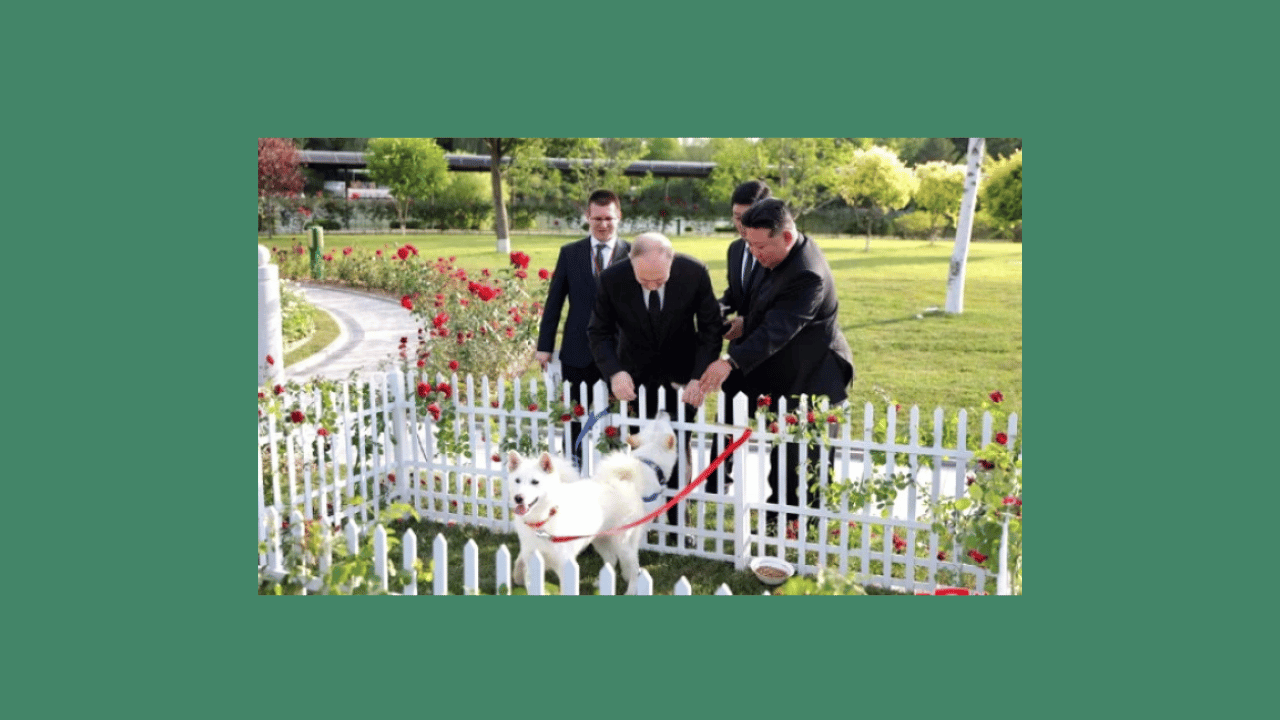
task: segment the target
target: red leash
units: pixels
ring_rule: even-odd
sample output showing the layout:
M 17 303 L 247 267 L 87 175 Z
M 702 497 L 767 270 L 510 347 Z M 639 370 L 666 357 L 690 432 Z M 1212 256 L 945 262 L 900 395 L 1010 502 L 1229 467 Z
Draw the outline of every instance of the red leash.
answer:
M 733 452 L 744 443 L 751 434 L 751 428 L 744 428 L 742 434 L 737 438 L 693 481 L 675 495 L 669 502 L 647 515 L 638 520 L 623 526 L 591 535 L 569 536 L 550 536 L 551 542 L 562 542 L 602 535 L 615 534 L 645 523 L 653 519 L 683 499 L 699 485 Z

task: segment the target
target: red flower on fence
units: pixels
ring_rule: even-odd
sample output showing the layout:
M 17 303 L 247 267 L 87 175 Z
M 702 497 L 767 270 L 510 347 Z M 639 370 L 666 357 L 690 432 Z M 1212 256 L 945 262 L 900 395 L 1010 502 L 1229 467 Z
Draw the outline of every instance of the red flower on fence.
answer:
M 1007 434 L 1002 432 L 998 432 L 995 437 L 995 441 L 999 444 L 1003 445 L 1007 444 L 1008 440 Z
M 994 468 L 994 463 L 988 460 L 984 459 L 978 459 L 978 466 L 985 470 L 990 470 Z
M 305 419 L 305 414 L 298 410 L 291 411 L 290 417 L 291 421 L 295 423 L 302 423 Z
M 328 430 L 322 427 L 316 430 L 316 434 L 319 436 L 328 436 L 329 434 Z
M 998 403 L 1002 402 L 1003 398 L 1002 392 L 995 391 L 990 394 L 990 398 L 993 402 Z
M 771 404 L 771 397 L 763 395 L 758 397 L 757 404 L 758 407 L 769 407 Z
M 451 360 L 448 365 L 449 369 L 456 371 L 459 367 L 459 362 L 456 360 Z
M 786 537 L 789 539 L 798 539 L 798 521 L 791 521 L 786 527 Z
M 586 412 L 585 407 L 580 404 L 576 404 L 572 410 L 574 416 L 578 417 L 582 417 Z
M 938 561 L 945 561 L 947 557 L 946 551 L 939 551 L 936 556 Z
M 417 383 L 417 393 L 420 398 L 425 398 L 433 389 L 429 383 L 423 382 Z
M 273 390 L 276 395 L 281 395 L 285 391 L 282 385 L 278 384 L 274 386 Z
M 571 414 L 565 413 L 560 416 L 560 422 L 569 422 L 572 418 Z
M 777 422 L 772 422 L 769 426 L 769 432 L 773 433 L 777 433 L 779 430 L 779 426 Z
M 354 193 L 351 193 L 351 198 L 354 199 L 358 199 L 361 197 L 360 193 L 356 192 L 352 192 Z
M 436 391 L 442 393 L 446 399 L 450 398 L 452 393 L 452 387 L 447 383 L 441 383 L 436 387 Z
M 811 424 L 815 422 L 815 414 L 812 410 L 807 413 L 807 422 Z
M 786 424 L 791 425 L 795 425 L 799 423 L 798 419 L 795 415 L 791 414 L 787 414 L 785 417 Z
M 616 426 L 607 426 L 604 431 L 605 435 L 610 438 L 614 438 L 618 436 L 620 431 Z
M 274 365 L 274 358 L 269 353 L 265 358 L 268 365 Z
M 438 421 L 441 417 L 442 411 L 439 405 L 433 402 L 427 406 L 427 410 L 434 421 Z
M 896 551 L 900 551 L 906 549 L 906 541 L 895 533 L 894 533 L 892 537 L 893 546 Z
M 530 257 L 524 252 L 517 251 L 509 254 L 511 263 L 523 271 L 528 268 L 530 261 Z
M 983 563 L 989 557 L 975 550 L 971 550 L 967 553 L 969 557 L 979 564 Z
M 840 420 L 836 414 L 828 415 L 827 422 L 830 424 L 838 424 Z
M 412 311 L 414 307 L 411 296 L 405 295 L 401 298 L 400 302 L 403 307 L 411 311 Z

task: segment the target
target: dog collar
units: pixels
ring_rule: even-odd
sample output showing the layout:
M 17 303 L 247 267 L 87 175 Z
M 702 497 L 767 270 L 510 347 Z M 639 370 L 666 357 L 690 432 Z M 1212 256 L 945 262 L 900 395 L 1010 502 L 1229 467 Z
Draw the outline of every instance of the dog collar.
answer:
M 650 466 L 654 471 L 658 479 L 659 485 L 664 486 L 666 482 L 665 477 L 665 472 L 653 461 L 646 458 L 641 458 L 640 461 L 645 464 Z M 662 493 L 661 489 L 649 496 L 642 497 L 643 502 L 651 502 L 659 498 Z
M 557 514 L 558 507 L 553 507 L 550 511 L 548 515 L 544 520 L 537 523 L 525 523 L 530 527 L 535 529 L 540 528 L 549 521 L 549 519 Z

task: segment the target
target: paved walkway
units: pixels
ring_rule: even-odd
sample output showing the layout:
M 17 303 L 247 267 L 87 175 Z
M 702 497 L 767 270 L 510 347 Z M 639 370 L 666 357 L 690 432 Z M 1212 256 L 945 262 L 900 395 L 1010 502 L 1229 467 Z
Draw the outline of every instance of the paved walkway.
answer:
M 389 370 L 398 357 L 400 337 L 409 337 L 411 345 L 415 344 L 419 325 L 413 315 L 396 301 L 386 297 L 349 289 L 299 283 L 309 303 L 330 313 L 339 324 L 340 334 L 328 347 L 296 364 L 285 368 L 286 377 L 301 380 L 318 376 L 330 379 L 344 379 L 354 372 L 359 374 Z

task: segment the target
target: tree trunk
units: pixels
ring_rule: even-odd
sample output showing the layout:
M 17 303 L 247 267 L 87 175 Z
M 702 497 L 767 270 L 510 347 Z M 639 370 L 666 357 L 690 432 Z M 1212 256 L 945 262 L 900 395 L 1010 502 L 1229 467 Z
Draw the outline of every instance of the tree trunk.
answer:
M 494 207 L 494 220 L 497 252 L 510 252 L 510 245 L 507 215 L 502 191 L 501 178 L 501 140 L 496 138 L 485 139 L 490 148 L 490 165 L 492 192 Z
M 864 252 L 869 252 L 873 225 L 872 211 L 876 208 L 869 208 L 867 216 L 866 237 L 864 249 Z
M 949 269 L 945 310 L 949 313 L 959 314 L 963 312 L 963 300 L 966 265 L 974 212 L 976 206 L 982 161 L 984 154 L 985 138 L 969 138 L 968 161 L 964 193 L 957 226 L 955 245 Z

